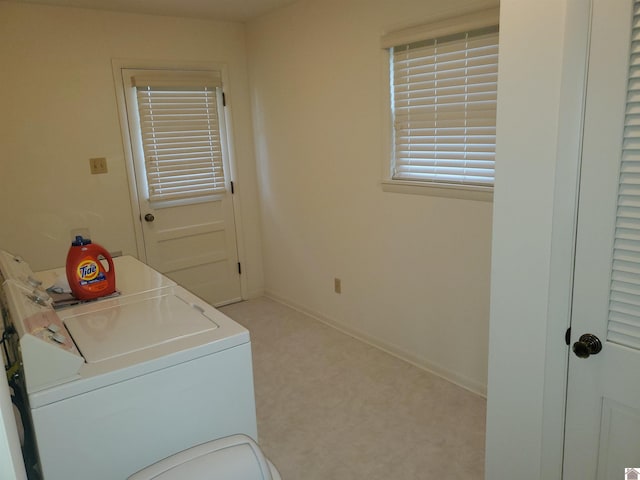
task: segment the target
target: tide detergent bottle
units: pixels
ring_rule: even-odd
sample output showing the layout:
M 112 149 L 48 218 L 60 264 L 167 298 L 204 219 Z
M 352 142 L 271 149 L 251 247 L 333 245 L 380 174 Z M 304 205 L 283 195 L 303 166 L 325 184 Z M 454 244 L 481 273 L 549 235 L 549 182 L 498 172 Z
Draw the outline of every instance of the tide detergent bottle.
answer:
M 90 300 L 109 295 L 115 292 L 115 272 L 112 257 L 103 247 L 82 236 L 76 236 L 69 250 L 66 261 L 66 274 L 73 295 L 80 300 Z M 108 264 L 108 271 L 98 257 L 103 256 Z

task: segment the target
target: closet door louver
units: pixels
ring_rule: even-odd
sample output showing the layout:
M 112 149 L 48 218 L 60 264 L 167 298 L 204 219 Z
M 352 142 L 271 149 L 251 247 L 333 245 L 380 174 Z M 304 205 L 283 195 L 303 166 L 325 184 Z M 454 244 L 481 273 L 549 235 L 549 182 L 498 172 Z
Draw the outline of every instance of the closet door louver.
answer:
M 640 1 L 635 6 L 633 25 L 629 75 L 623 144 L 613 257 L 608 329 L 608 341 L 640 350 Z

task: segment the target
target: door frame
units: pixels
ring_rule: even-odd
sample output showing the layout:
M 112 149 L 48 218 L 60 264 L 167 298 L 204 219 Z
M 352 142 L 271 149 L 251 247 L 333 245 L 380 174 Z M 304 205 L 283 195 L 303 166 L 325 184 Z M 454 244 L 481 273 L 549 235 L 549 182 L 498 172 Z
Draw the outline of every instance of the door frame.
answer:
M 560 94 L 558 140 L 552 221 L 551 253 L 547 327 L 547 359 L 545 365 L 542 428 L 541 477 L 562 479 L 563 471 L 567 391 L 568 384 L 570 346 L 564 340 L 567 329 L 571 327 L 576 243 L 582 161 L 582 151 L 592 13 L 592 0 L 569 0 L 567 4 L 564 55 L 562 70 L 563 77 Z
M 492 280 L 486 454 L 486 478 L 508 478 L 514 471 L 525 472 L 524 479 L 562 480 L 566 396 L 569 349 L 563 338 L 570 324 L 585 94 L 591 12 L 591 0 L 533 1 L 501 0 L 500 62 L 498 85 L 498 127 L 492 263 Z M 522 105 L 531 105 L 535 117 L 522 119 Z M 531 93 L 524 101 L 517 97 L 530 89 Z M 547 34 L 540 42 L 541 24 Z M 515 262 L 514 252 L 522 256 Z M 540 152 L 546 156 L 538 163 Z
M 238 172 L 235 157 L 233 126 L 233 120 L 231 110 L 231 90 L 228 77 L 228 69 L 226 63 L 220 62 L 156 60 L 144 59 L 131 59 L 113 58 L 112 63 L 112 68 L 124 155 L 125 159 L 133 225 L 137 251 L 135 256 L 145 263 L 147 262 L 142 223 L 142 213 L 140 209 L 131 139 L 129 129 L 124 87 L 121 73 L 121 69 L 152 69 L 217 70 L 222 73 L 223 91 L 225 95 L 226 105 L 223 111 L 225 122 L 227 141 L 229 173 L 229 180 L 237 184 Z M 236 237 L 236 245 L 239 263 L 246 258 L 239 197 L 240 193 L 236 190 L 231 196 Z M 240 275 L 240 290 L 242 299 L 248 298 L 248 289 L 246 275 Z

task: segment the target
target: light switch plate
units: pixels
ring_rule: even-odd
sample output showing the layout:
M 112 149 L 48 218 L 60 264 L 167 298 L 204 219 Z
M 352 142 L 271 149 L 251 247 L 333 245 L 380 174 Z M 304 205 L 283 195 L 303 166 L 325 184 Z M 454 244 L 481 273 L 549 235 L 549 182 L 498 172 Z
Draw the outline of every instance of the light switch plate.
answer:
M 90 158 L 90 168 L 92 174 L 102 174 L 108 172 L 107 165 L 107 159 L 104 157 L 97 158 Z

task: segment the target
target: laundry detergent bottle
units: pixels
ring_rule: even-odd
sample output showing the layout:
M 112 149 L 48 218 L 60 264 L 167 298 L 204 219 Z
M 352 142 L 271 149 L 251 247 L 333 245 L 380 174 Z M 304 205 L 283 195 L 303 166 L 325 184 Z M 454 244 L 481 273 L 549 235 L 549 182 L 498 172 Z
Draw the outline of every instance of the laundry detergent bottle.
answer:
M 80 300 L 90 300 L 109 295 L 115 293 L 115 272 L 112 257 L 103 247 L 82 236 L 76 236 L 69 250 L 66 261 L 66 274 L 73 295 Z M 104 266 L 99 257 L 103 257 L 108 262 L 108 271 Z

